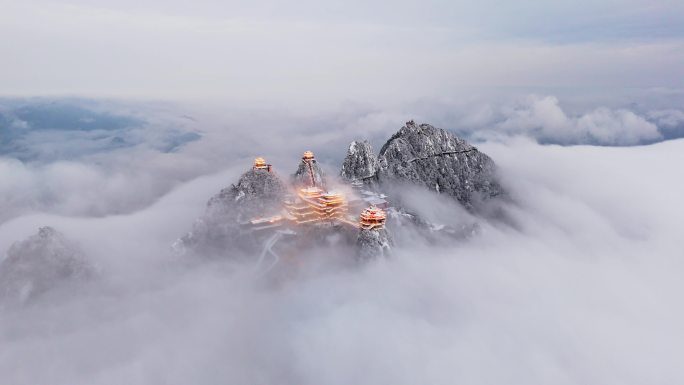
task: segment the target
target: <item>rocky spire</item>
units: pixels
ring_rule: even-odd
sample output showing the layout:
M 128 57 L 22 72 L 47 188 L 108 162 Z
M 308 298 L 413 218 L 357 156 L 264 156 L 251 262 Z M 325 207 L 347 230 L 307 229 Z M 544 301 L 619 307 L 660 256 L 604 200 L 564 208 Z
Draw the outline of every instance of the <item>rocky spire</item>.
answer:
M 362 212 L 359 219 L 360 227 L 359 234 L 357 240 L 357 255 L 360 260 L 366 260 L 383 256 L 387 256 L 390 250 L 391 240 L 389 233 L 385 227 L 386 218 L 386 214 L 382 209 L 372 206 Z
M 249 242 L 247 238 L 241 237 L 240 224 L 255 218 L 275 215 L 281 209 L 287 190 L 284 184 L 276 174 L 268 169 L 261 169 L 256 167 L 242 174 L 238 182 L 222 190 L 208 201 L 205 214 L 200 218 L 196 220 L 191 231 L 174 243 L 174 249 L 179 253 L 184 253 L 189 249 L 201 254 L 224 254 Z
M 292 178 L 293 180 L 293 184 L 297 187 L 308 187 L 315 186 L 321 188 L 325 188 L 325 176 L 316 159 L 311 151 L 305 151 L 297 169 Z
M 502 189 L 497 181 L 495 164 L 490 158 L 462 139 L 445 130 L 426 124 L 420 124 L 410 121 L 389 139 L 381 149 L 378 159 L 378 178 L 381 183 L 390 182 L 408 183 L 425 187 L 436 192 L 452 196 L 465 206 L 470 209 L 477 198 L 488 198 L 502 194 Z
M 255 169 L 246 172 L 239 178 L 238 183 L 222 190 L 215 196 L 210 199 L 207 205 L 209 211 L 229 211 L 235 214 L 235 220 L 246 219 L 252 216 L 279 208 L 286 192 L 286 187 L 280 179 L 275 173 L 262 169 Z
M 340 175 L 342 179 L 351 182 L 357 181 L 369 185 L 375 183 L 378 166 L 377 158 L 370 143 L 366 140 L 362 141 L 354 141 L 350 144 L 341 169 Z
M 356 244 L 357 248 L 357 258 L 360 260 L 368 260 L 380 257 L 388 256 L 391 248 L 391 238 L 386 228 L 368 229 L 362 228 L 359 232 Z
M 6 257 L 0 265 L 0 298 L 11 301 L 22 302 L 31 299 L 66 283 L 72 281 L 84 280 L 93 274 L 93 270 L 83 254 L 76 246 L 66 240 L 63 235 L 50 227 L 41 227 L 38 233 L 21 242 L 14 243 L 10 248 Z

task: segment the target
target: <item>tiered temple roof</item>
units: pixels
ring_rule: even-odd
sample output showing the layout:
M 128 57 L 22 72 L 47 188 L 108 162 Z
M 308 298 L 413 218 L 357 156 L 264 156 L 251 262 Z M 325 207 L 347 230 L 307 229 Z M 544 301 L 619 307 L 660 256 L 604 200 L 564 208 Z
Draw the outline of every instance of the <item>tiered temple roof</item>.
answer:
M 318 221 L 320 219 L 319 215 L 308 202 L 300 198 L 302 193 L 300 191 L 300 197 L 286 201 L 285 204 L 285 209 L 291 218 L 298 224 L 309 223 Z
M 375 206 L 371 206 L 366 209 L 361 213 L 360 218 L 360 224 L 362 228 L 367 229 L 379 229 L 384 228 L 385 223 L 386 219 L 386 215 L 383 210 Z
M 310 206 L 315 211 L 316 211 L 321 219 L 326 219 L 335 217 L 347 210 L 347 204 L 344 196 L 336 192 L 325 192 L 319 188 L 315 187 L 309 187 L 307 188 L 300 189 L 299 196 L 301 200 Z
M 314 158 L 314 155 L 312 151 L 308 151 L 308 150 L 304 152 L 303 155 L 302 159 L 306 161 L 315 159 Z
M 335 192 L 328 192 L 319 197 L 319 202 L 323 204 L 322 210 L 325 217 L 330 218 L 335 218 L 343 216 L 348 210 L 347 202 L 342 194 Z
M 321 189 L 317 187 L 302 188 L 298 192 L 298 199 L 286 202 L 285 206 L 290 215 L 292 215 L 297 223 L 304 223 L 329 220 L 343 217 L 348 210 L 347 202 L 342 194 L 335 192 L 325 192 Z
M 265 170 L 270 171 L 271 167 L 271 165 L 267 164 L 265 159 L 261 157 L 257 157 L 254 161 L 254 167 L 253 167 L 256 171 L 257 169 L 261 170 Z

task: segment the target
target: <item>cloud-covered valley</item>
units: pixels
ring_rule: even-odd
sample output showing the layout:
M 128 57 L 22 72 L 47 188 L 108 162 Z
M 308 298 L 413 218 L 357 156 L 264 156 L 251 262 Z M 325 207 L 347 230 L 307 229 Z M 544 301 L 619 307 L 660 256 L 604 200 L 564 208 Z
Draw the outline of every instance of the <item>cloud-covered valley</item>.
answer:
M 678 175 L 684 149 L 683 139 L 643 145 L 669 138 L 662 130 L 681 125 L 677 108 L 612 104 L 586 106 L 564 105 L 562 97 L 525 95 L 521 97 L 380 107 L 352 104 L 310 115 L 276 109 L 263 114 L 252 110 L 166 109 L 164 114 L 121 114 L 155 121 L 138 145 L 111 148 L 71 147 L 68 157 L 19 159 L 8 152 L 0 162 L 0 251 L 36 232 L 39 226 L 51 225 L 79 245 L 99 272 L 96 279 L 58 292 L 21 307 L 0 310 L 0 378 L 8 384 L 226 384 L 300 383 L 305 384 L 486 384 L 491 383 L 560 384 L 667 384 L 683 382 L 677 359 L 682 356 L 684 311 L 678 305 L 684 252 L 679 233 L 684 224 L 684 211 L 680 202 L 684 186 Z M 409 117 L 448 128 L 466 137 L 494 159 L 511 200 L 504 207 L 512 221 L 505 223 L 480 219 L 482 232 L 467 241 L 432 244 L 418 238 L 395 249 L 392 257 L 359 266 L 340 263 L 346 256 L 329 249 L 305 253 L 296 276 L 258 277 L 251 261 L 189 259 L 173 255 L 170 246 L 202 212 L 208 198 L 237 179 L 257 155 L 266 156 L 280 174 L 291 174 L 303 149 L 314 149 L 328 174 L 336 174 L 349 141 L 366 137 L 377 147 Z M 454 203 L 418 193 L 422 213 L 437 220 L 467 222 L 474 218 Z M 202 136 L 171 151 L 143 144 L 160 139 L 180 120 L 186 132 L 200 132 Z M 26 136 L 31 145 L 64 147 L 68 142 Z

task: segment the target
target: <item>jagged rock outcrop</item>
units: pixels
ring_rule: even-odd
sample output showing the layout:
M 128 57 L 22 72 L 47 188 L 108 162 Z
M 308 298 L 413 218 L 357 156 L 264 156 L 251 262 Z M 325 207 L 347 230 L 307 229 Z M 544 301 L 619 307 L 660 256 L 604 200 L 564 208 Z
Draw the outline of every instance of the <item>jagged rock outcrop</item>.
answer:
M 24 302 L 69 282 L 85 280 L 93 275 L 94 271 L 83 254 L 76 246 L 69 242 L 59 233 L 51 227 L 41 227 L 37 234 L 23 241 L 13 244 L 8 251 L 7 256 L 0 265 L 0 298 L 7 301 Z
M 361 229 L 358 236 L 356 244 L 357 248 L 357 258 L 360 260 L 368 260 L 380 257 L 388 256 L 391 248 L 392 240 L 386 228 L 382 228 L 380 229 Z
M 431 243 L 439 243 L 443 241 L 454 240 L 462 241 L 470 238 L 480 233 L 481 229 L 480 225 L 476 222 L 466 223 L 456 225 L 431 223 L 423 218 L 418 214 L 414 212 L 409 212 L 402 208 L 393 207 L 387 210 L 388 222 L 389 231 L 393 234 L 398 235 L 397 239 L 401 239 L 405 236 L 406 239 L 412 239 L 411 235 L 417 234 Z
M 243 174 L 239 179 L 238 183 L 222 190 L 208 201 L 207 209 L 203 217 L 196 220 L 191 231 L 174 243 L 174 249 L 180 254 L 185 253 L 187 249 L 191 249 L 197 253 L 210 255 L 221 254 L 243 247 L 249 247 L 250 239 L 241 233 L 241 224 L 256 217 L 266 217 L 277 214 L 282 208 L 282 203 L 286 193 L 286 187 L 276 174 L 267 170 L 253 169 Z
M 427 124 L 416 125 L 412 120 L 390 138 L 376 157 L 369 141 L 355 141 L 350 145 L 340 173 L 341 177 L 359 187 L 359 182 L 373 190 L 391 190 L 395 185 L 410 184 L 425 187 L 436 192 L 449 195 L 470 209 L 474 209 L 478 200 L 503 194 L 497 181 L 495 166 L 491 159 L 463 140 L 446 131 Z M 204 255 L 224 255 L 240 249 L 251 253 L 264 246 L 265 238 L 279 226 L 303 228 L 303 232 L 296 231 L 309 242 L 324 238 L 329 231 L 340 232 L 334 227 L 316 227 L 321 218 L 298 221 L 301 216 L 312 215 L 321 210 L 337 210 L 338 201 L 311 202 L 305 197 L 300 203 L 314 206 L 311 212 L 306 212 L 306 208 L 283 204 L 288 190 L 262 158 L 257 158 L 253 169 L 242 175 L 237 184 L 223 190 L 209 201 L 206 214 L 195 222 L 192 230 L 173 245 L 180 254 L 189 249 Z M 397 212 L 395 223 L 411 230 L 399 236 L 423 233 L 428 239 L 467 238 L 479 231 L 477 224 L 433 225 L 403 210 L 400 199 L 393 199 L 389 208 Z M 353 233 L 349 234 L 349 246 L 356 240 L 359 257 L 363 259 L 386 255 L 391 245 L 392 224 L 387 228 L 378 229 L 377 217 L 361 218 L 369 221 L 357 236 Z M 295 187 L 317 186 L 325 189 L 325 177 L 312 151 L 305 151 L 292 180 Z M 361 191 L 349 206 L 357 209 L 364 205 L 386 208 L 389 204 L 379 192 Z M 282 213 L 285 207 L 296 211 L 279 218 L 268 218 Z M 340 218 L 339 222 L 349 225 L 349 218 Z M 264 220 L 248 222 L 260 217 Z M 316 233 L 324 228 L 326 232 Z
M 210 199 L 207 205 L 209 211 L 224 211 L 231 212 L 238 221 L 250 219 L 252 217 L 261 213 L 267 213 L 273 210 L 280 210 L 284 196 L 287 190 L 284 184 L 281 180 L 275 173 L 264 170 L 253 169 L 242 174 L 237 184 L 232 185 L 222 190 L 215 196 Z
M 308 187 L 312 185 L 312 181 L 315 186 L 324 188 L 326 182 L 324 173 L 315 158 L 307 160 L 303 159 L 300 162 L 296 171 L 292 176 L 293 184 L 298 187 Z
M 347 154 L 343 162 L 340 177 L 344 180 L 351 182 L 356 181 L 361 182 L 365 185 L 375 185 L 378 168 L 378 161 L 371 145 L 367 140 L 363 141 L 353 141 L 348 148 Z
M 502 189 L 497 181 L 495 164 L 489 157 L 466 142 L 447 131 L 425 124 L 418 125 L 410 121 L 389 139 L 380 151 L 378 158 L 378 179 L 381 183 L 392 182 L 408 183 L 425 187 L 436 192 L 452 196 L 467 208 L 472 208 L 474 201 L 479 198 L 488 198 L 502 194 Z

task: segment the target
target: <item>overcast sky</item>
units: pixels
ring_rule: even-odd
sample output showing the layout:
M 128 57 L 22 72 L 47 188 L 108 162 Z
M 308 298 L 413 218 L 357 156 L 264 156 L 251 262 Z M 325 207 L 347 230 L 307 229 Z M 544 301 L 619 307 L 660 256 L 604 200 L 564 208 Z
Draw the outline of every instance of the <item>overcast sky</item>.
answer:
M 675 88 L 684 86 L 684 1 L 670 0 L 491 1 L 312 1 L 285 2 L 270 0 L 244 1 L 135 1 L 129 0 L 3 1 L 0 16 L 0 92 L 6 95 L 78 95 L 181 99 L 338 101 L 346 99 L 368 101 L 397 100 L 446 95 L 464 87 L 656 87 Z

